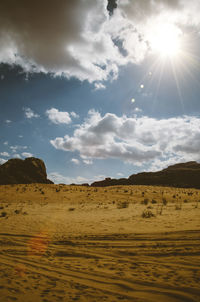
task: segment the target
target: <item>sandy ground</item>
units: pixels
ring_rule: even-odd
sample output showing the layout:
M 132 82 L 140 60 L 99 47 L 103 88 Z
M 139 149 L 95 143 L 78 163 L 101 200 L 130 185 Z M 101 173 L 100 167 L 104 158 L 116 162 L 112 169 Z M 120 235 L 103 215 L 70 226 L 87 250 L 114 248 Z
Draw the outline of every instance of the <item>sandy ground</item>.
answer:
M 157 187 L 137 186 L 122 186 L 103 188 L 93 188 L 76 186 L 50 185 L 27 185 L 0 186 L 0 302 L 12 301 L 29 302 L 83 301 L 87 302 L 107 301 L 111 302 L 118 301 L 164 301 L 168 302 L 187 301 L 200 301 L 200 191 L 192 189 L 177 189 Z

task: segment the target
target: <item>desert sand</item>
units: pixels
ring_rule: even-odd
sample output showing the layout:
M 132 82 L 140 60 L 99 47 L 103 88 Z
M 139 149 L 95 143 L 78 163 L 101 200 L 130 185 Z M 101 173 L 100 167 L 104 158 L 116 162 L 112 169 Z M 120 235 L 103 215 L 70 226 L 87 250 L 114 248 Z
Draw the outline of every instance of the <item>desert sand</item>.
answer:
M 29 185 L 0 185 L 0 302 L 10 301 L 29 302 L 83 301 L 88 302 L 107 301 L 111 302 L 120 301 L 154 301 L 165 302 L 200 301 L 200 191 L 193 189 L 183 189 L 160 187 L 136 186 L 120 186 L 101 188 L 74 186 L 42 184 L 33 184 Z

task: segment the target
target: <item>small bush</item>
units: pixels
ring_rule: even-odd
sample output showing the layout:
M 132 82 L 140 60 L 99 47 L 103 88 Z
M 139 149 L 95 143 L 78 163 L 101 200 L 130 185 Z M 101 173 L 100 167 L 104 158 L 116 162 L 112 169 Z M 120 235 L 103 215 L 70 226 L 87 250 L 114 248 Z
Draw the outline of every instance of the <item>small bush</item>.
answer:
M 146 197 L 145 199 L 141 201 L 141 204 L 147 205 L 149 201 Z
M 128 208 L 129 206 L 129 201 L 121 201 L 117 202 L 117 209 Z
M 162 202 L 164 206 L 166 206 L 168 202 L 167 202 L 166 198 L 162 198 Z
M 15 210 L 15 212 L 14 210 L 15 214 L 20 214 L 20 210 Z
M 151 210 L 149 209 L 145 209 L 142 214 L 142 218 L 148 218 L 155 217 L 155 216 Z
M 151 203 L 153 204 L 157 204 L 157 201 L 154 199 L 152 199 Z
M 67 210 L 69 211 L 74 211 L 76 209 L 72 207 Z
M 7 216 L 7 212 L 3 212 L 5 211 L 1 212 L 1 217 L 6 217 Z

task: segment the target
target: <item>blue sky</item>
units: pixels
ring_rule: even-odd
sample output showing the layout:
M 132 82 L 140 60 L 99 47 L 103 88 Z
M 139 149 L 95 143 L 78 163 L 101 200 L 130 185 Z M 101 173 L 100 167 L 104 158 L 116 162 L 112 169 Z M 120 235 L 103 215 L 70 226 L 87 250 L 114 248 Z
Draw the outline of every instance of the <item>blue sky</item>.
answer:
M 23 2 L 20 7 L 11 6 L 7 1 L 2 1 L 0 8 L 0 125 L 0 164 L 13 157 L 23 158 L 33 156 L 43 159 L 46 165 L 49 178 L 58 183 L 86 183 L 108 177 L 120 178 L 142 171 L 152 171 L 159 170 L 171 164 L 193 160 L 200 161 L 200 107 L 199 103 L 200 89 L 200 36 L 199 1 L 171 0 L 150 1 L 146 0 L 134 1 L 117 1 L 77 0 L 72 3 L 60 0 L 59 4 L 54 1 L 43 1 L 43 5 L 38 1 Z M 108 12 L 107 3 L 111 4 Z

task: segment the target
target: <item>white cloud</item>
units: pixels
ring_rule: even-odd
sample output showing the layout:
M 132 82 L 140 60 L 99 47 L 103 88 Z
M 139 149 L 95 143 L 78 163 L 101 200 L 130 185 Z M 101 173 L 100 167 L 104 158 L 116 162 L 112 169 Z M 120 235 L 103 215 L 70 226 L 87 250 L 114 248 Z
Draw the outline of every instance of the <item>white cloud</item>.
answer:
M 72 162 L 77 165 L 81 164 L 80 163 L 80 161 L 78 159 L 74 158 L 72 158 L 71 161 Z
M 7 145 L 8 145 L 8 141 L 6 141 L 2 144 Z
M 2 158 L 0 158 L 0 165 L 4 164 L 7 160 L 6 160 Z
M 6 122 L 4 123 L 10 124 L 12 121 L 8 119 L 4 121 Z
M 60 183 L 71 184 L 73 183 L 78 184 L 87 183 L 88 181 L 89 180 L 85 178 L 80 176 L 74 177 L 68 177 L 64 176 L 61 174 L 57 172 L 52 172 L 48 174 L 48 178 L 54 182 L 55 183 Z
M 79 115 L 78 114 L 74 112 L 70 112 L 71 117 L 75 118 L 79 118 Z
M 83 159 L 83 163 L 87 165 L 89 165 L 93 164 L 93 161 L 88 159 Z
M 1 152 L 0 155 L 5 157 L 9 157 L 10 156 L 8 152 Z
M 24 157 L 33 157 L 33 154 L 28 152 L 23 152 L 21 155 Z
M 105 179 L 105 175 L 97 175 L 93 177 L 89 178 L 81 177 L 83 176 L 69 177 L 65 176 L 57 172 L 50 172 L 47 177 L 55 183 L 59 183 L 72 184 L 72 183 L 77 184 L 81 184 L 86 183 L 91 184 L 92 182 Z
M 29 148 L 26 146 L 14 145 L 16 146 L 10 146 L 10 150 L 11 148 L 12 152 L 16 152 L 18 150 L 23 150 Z
M 21 158 L 20 154 L 13 154 L 13 158 L 17 158 L 21 159 Z
M 95 90 L 101 90 L 106 88 L 106 86 L 101 83 L 97 82 L 98 83 L 95 83 L 94 87 L 95 85 Z
M 51 122 L 55 124 L 70 124 L 71 122 L 72 121 L 70 116 L 68 112 L 64 112 L 60 111 L 59 110 L 55 108 L 52 108 L 48 110 L 47 109 L 46 114 Z
M 158 120 L 153 118 L 145 117 L 129 117 L 125 116 L 119 117 L 114 114 L 108 113 L 102 117 L 99 112 L 94 111 L 90 111 L 84 122 L 76 129 L 71 137 L 67 135 L 63 137 L 58 137 L 50 141 L 53 146 L 57 149 L 71 152 L 78 151 L 83 159 L 91 158 L 105 159 L 112 158 L 119 159 L 125 162 L 129 162 L 139 166 L 144 163 L 155 164 L 158 159 L 163 163 L 177 157 L 182 161 L 193 160 L 200 160 L 200 156 L 199 152 L 200 146 L 200 140 L 199 129 L 200 119 L 196 117 L 188 116 Z
M 39 118 L 39 115 L 35 113 L 34 112 L 31 108 L 23 108 L 25 115 L 26 118 L 29 119 L 35 118 Z

